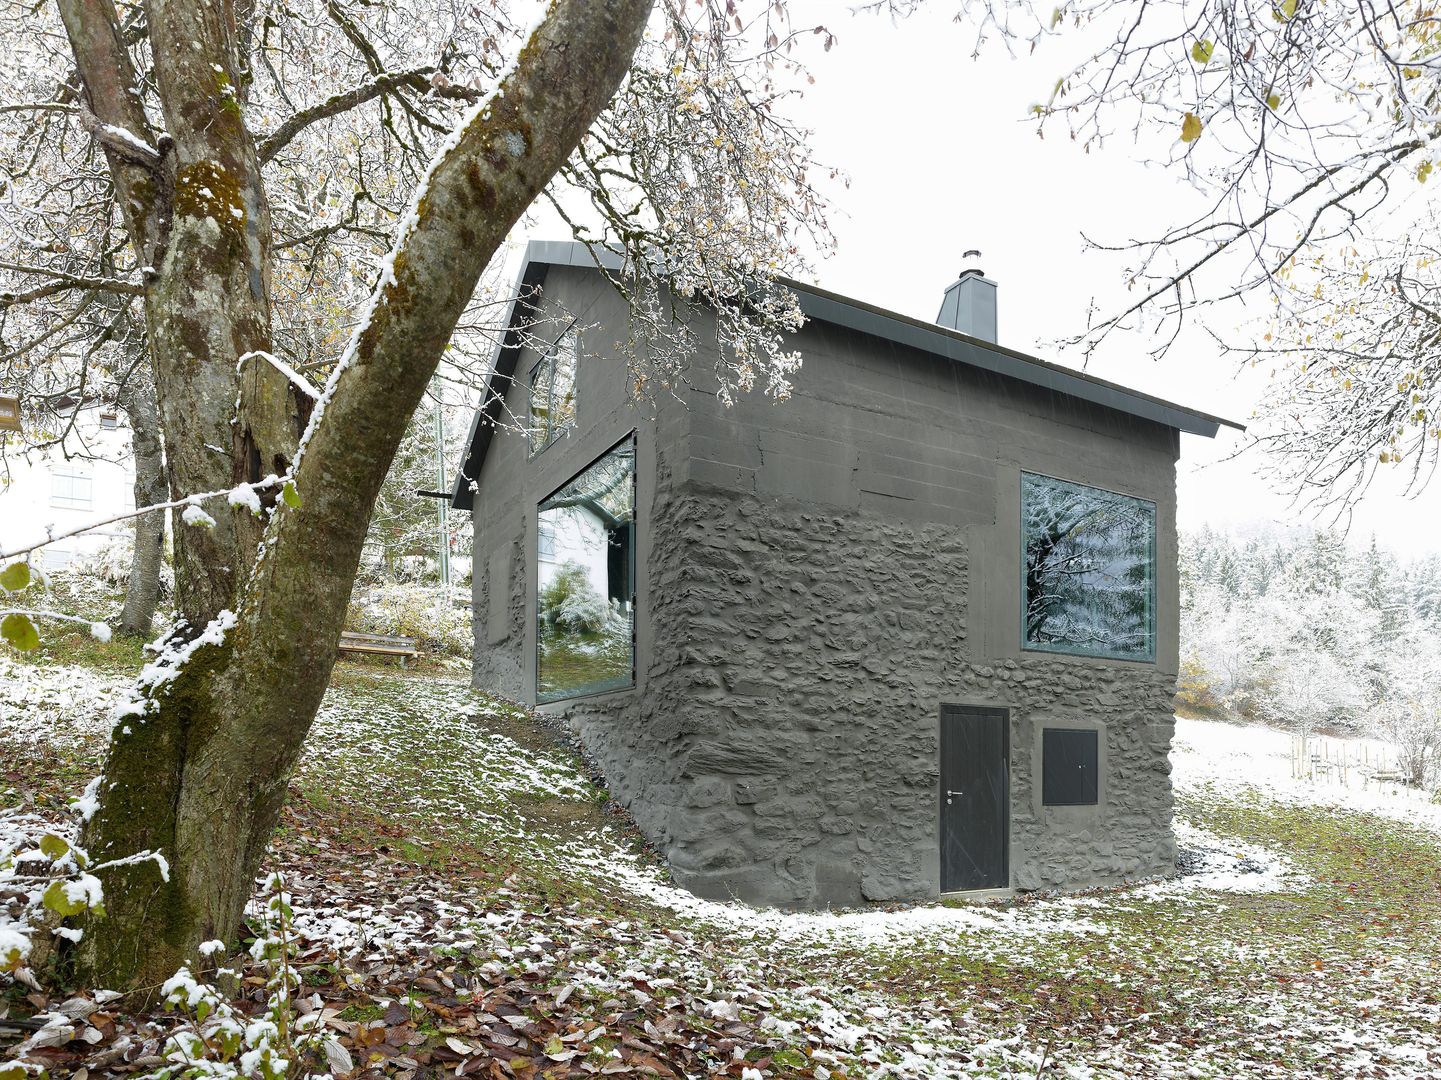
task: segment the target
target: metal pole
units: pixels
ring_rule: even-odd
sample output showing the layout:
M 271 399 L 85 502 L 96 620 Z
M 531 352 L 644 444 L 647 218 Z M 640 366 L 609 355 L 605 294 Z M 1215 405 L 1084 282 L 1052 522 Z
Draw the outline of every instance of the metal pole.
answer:
M 442 586 L 449 587 L 451 580 L 449 550 L 448 517 L 448 499 L 438 499 L 438 519 L 440 535 L 440 553 L 439 564 Z M 445 434 L 442 396 L 438 391 L 436 415 L 437 461 L 439 480 L 438 490 L 447 491 L 445 460 Z

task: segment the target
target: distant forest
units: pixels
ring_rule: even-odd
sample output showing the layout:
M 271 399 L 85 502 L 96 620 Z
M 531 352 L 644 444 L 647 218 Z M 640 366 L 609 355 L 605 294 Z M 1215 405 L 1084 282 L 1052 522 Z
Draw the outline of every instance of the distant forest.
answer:
M 1324 729 L 1376 735 L 1397 744 L 1415 783 L 1437 784 L 1437 748 L 1441 743 L 1441 555 L 1404 563 L 1373 540 L 1365 544 L 1349 543 L 1336 532 L 1321 531 L 1295 536 L 1265 535 L 1242 540 L 1207 530 L 1182 536 L 1180 548 L 1182 665 L 1179 705 L 1183 712 L 1271 723 L 1303 734 Z

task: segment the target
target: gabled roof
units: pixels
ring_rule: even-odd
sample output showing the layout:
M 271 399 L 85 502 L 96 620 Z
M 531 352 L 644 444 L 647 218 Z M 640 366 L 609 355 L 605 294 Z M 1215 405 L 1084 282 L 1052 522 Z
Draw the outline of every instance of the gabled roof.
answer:
M 1244 425 L 1204 413 L 984 340 L 789 279 L 781 279 L 796 295 L 807 318 L 854 330 L 1047 389 L 1200 436 L 1214 437 L 1222 426 L 1244 431 Z M 478 476 L 524 344 L 524 309 L 550 267 L 598 267 L 618 272 L 624 264 L 617 254 L 573 241 L 531 241 L 526 249 L 514 299 L 507 314 L 507 330 L 499 349 L 483 402 L 472 423 L 466 452 L 451 496 L 454 508 L 470 510 L 473 502 L 468 477 Z

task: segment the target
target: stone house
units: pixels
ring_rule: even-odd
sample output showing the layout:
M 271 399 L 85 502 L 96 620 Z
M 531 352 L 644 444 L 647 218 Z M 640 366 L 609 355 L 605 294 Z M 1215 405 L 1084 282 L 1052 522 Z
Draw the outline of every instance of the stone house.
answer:
M 1227 422 L 996 345 L 995 284 L 969 270 L 945 291 L 938 324 L 923 322 L 797 283 L 808 322 L 793 342 L 805 357 L 789 402 L 743 398 L 727 409 L 703 383 L 638 406 L 611 343 L 625 335 L 626 307 L 581 245 L 534 242 L 527 250 L 517 302 L 451 500 L 474 515 L 475 684 L 562 715 L 682 885 L 704 896 L 805 908 L 920 899 L 958 891 L 1076 888 L 1174 872 L 1169 754 L 1179 658 L 1175 470 L 1182 431 L 1211 438 Z

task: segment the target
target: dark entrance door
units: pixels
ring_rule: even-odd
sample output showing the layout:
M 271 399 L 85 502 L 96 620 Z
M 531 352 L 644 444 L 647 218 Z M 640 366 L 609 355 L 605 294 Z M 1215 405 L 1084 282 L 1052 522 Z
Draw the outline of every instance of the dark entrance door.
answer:
M 945 892 L 1009 887 L 1009 718 L 1006 710 L 942 704 L 940 722 L 940 844 L 941 890 Z

